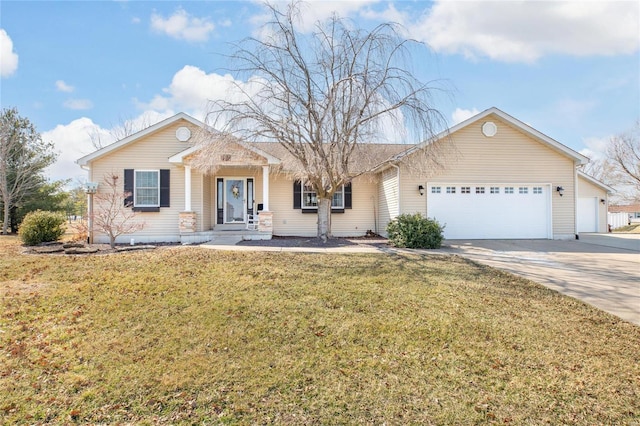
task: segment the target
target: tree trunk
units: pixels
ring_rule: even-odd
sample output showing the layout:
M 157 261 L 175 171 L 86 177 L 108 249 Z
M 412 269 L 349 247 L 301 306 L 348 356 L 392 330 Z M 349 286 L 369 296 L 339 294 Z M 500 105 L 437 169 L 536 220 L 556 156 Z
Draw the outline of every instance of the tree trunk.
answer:
M 9 211 L 9 207 L 8 209 L 7 204 L 5 201 L 4 208 L 4 213 L 2 229 L 2 235 L 7 235 L 7 231 L 9 224 L 10 218 Z
M 317 231 L 317 235 L 324 243 L 331 237 L 331 207 L 332 199 L 320 198 L 318 200 L 318 212 Z

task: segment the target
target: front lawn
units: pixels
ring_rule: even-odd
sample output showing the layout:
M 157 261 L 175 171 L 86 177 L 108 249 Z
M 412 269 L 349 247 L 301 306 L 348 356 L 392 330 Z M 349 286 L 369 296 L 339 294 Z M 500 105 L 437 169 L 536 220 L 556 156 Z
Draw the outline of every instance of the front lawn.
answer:
M 209 251 L 192 247 L 166 247 L 151 251 L 92 256 L 23 255 L 16 237 L 0 237 L 0 293 L 2 304 L 0 323 L 0 424 L 76 423 L 209 424 L 487 424 L 633 424 L 640 420 L 640 328 L 520 278 L 457 258 L 432 255 L 343 255 Z

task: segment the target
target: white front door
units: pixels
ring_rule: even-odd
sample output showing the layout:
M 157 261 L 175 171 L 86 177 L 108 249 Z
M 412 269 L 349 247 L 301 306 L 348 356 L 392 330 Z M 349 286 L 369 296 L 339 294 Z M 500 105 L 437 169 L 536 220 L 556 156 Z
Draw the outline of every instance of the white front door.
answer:
M 245 223 L 245 207 L 246 203 L 245 190 L 245 183 L 244 179 L 230 178 L 225 179 L 224 204 L 224 223 Z

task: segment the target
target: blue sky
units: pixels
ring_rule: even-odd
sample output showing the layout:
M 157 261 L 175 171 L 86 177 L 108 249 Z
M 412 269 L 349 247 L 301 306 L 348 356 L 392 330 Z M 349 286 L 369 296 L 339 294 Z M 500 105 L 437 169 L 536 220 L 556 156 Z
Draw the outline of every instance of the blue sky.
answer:
M 90 135 L 100 135 L 102 142 L 111 142 L 118 126 L 128 121 L 134 127 L 149 125 L 181 111 L 202 119 L 208 100 L 225 96 L 225 54 L 231 53 L 229 43 L 258 34 L 266 13 L 260 2 L 152 1 L 1 1 L 0 6 L 0 101 L 2 108 L 16 107 L 37 126 L 44 139 L 53 141 L 61 155 L 58 162 L 48 170 L 49 178 L 82 180 L 85 174 L 73 161 L 94 150 Z M 387 20 L 403 24 L 409 36 L 430 46 L 420 57 L 413 57 L 414 71 L 423 81 L 443 80 L 452 92 L 435 100 L 451 126 L 493 105 L 579 152 L 597 157 L 610 137 L 631 128 L 640 115 L 640 1 L 595 2 L 500 1 L 394 2 L 366 1 L 314 1 L 307 3 L 302 24 L 304 29 L 335 11 L 365 28 Z

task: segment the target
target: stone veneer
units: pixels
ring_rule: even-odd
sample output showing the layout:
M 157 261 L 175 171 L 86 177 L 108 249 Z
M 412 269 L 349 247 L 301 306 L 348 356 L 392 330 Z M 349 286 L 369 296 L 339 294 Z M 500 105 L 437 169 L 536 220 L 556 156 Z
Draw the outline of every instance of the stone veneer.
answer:
M 180 233 L 189 233 L 196 232 L 197 221 L 196 220 L 196 213 L 189 211 L 179 212 L 179 229 Z
M 261 211 L 258 215 L 258 232 L 266 232 L 273 233 L 273 213 L 268 211 Z

